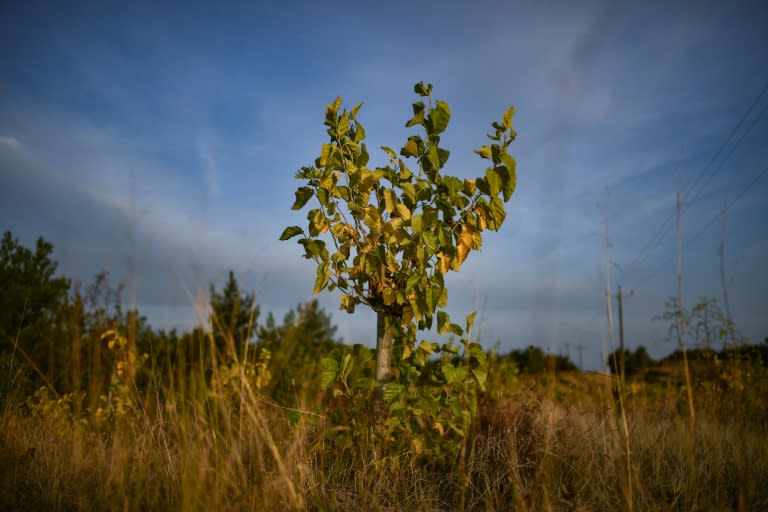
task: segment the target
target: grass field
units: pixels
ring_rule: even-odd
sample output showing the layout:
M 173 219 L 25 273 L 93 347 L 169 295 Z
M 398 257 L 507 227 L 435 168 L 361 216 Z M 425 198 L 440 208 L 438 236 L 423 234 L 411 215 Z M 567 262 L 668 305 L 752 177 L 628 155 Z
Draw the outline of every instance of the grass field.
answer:
M 74 395 L 57 396 L 45 389 L 30 397 L 22 394 L 22 386 L 9 386 L 0 415 L 0 510 L 14 510 L 446 510 L 581 511 L 636 510 L 768 511 L 768 371 L 760 362 L 734 361 L 699 361 L 692 365 L 696 419 L 691 421 L 680 367 L 674 364 L 647 370 L 618 386 L 614 378 L 605 374 L 573 372 L 515 376 L 507 367 L 491 365 L 487 392 L 481 397 L 472 428 L 456 452 L 432 458 L 397 443 L 382 444 L 374 434 L 349 425 L 332 425 L 330 403 L 316 386 L 288 407 L 265 398 L 252 374 L 244 372 L 208 376 L 195 383 L 176 384 L 139 393 L 128 378 L 114 380 L 100 407 L 84 409 Z M 3 378 L 21 380 L 6 364 Z

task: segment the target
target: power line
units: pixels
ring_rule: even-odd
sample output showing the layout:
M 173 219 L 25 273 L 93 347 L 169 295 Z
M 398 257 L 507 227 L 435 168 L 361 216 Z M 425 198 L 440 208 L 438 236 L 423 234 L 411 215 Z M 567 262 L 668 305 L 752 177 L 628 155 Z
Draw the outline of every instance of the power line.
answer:
M 751 112 L 768 89 L 768 83 L 767 81 L 763 88 L 744 113 L 735 127 L 731 131 L 726 139 L 715 154 L 699 174 L 695 181 L 691 185 L 690 190 L 694 190 L 706 171 L 717 159 L 740 128 Z
M 642 259 L 650 248 L 656 245 L 662 241 L 664 237 L 667 233 L 668 228 L 671 226 L 671 222 L 674 217 L 673 215 L 668 217 L 664 222 L 661 227 L 626 268 L 628 270 L 633 267 L 636 263 Z
M 716 172 L 718 172 L 730 158 L 741 143 L 752 130 L 758 122 L 768 110 L 768 104 L 766 104 L 758 115 L 753 121 L 749 127 L 741 136 L 738 141 L 734 144 L 729 152 L 725 157 L 710 173 L 700 188 L 688 202 L 683 210 L 683 214 L 692 205 L 709 183 Z
M 688 191 L 693 191 L 707 171 L 722 153 L 736 133 L 739 131 L 744 122 L 763 96 L 768 90 L 768 82 L 766 82 L 762 89 L 741 117 L 736 125 L 714 155 L 705 166 L 691 185 Z M 657 230 L 634 259 L 630 263 L 626 268 L 628 271 L 647 256 L 648 250 L 659 243 L 666 235 L 675 214 L 671 214 L 662 224 L 660 229 Z M 726 157 L 714 171 L 709 174 L 705 184 L 708 184 L 712 177 L 732 155 L 741 142 L 752 129 L 768 108 L 767 105 L 733 147 Z M 690 202 L 684 208 L 683 212 L 689 208 Z M 697 193 L 691 201 L 695 200 L 699 193 Z
M 694 235 L 685 242 L 690 243 L 696 240 L 702 233 L 719 219 L 723 213 L 725 213 L 740 199 L 768 172 L 768 165 L 741 191 L 734 201 L 722 209 L 722 212 L 716 215 Z
M 768 173 L 768 166 L 766 166 L 752 181 L 748 183 L 744 189 L 737 195 L 735 199 L 722 209 L 722 212 L 717 214 L 693 235 L 684 241 L 684 245 L 688 245 L 696 240 L 710 227 L 719 219 L 722 214 L 726 213 L 730 209 L 753 187 L 758 183 L 760 179 Z M 669 262 L 665 258 L 653 271 L 646 275 L 643 279 L 639 280 L 638 285 L 633 288 L 637 289 L 640 288 L 658 274 L 661 269 Z

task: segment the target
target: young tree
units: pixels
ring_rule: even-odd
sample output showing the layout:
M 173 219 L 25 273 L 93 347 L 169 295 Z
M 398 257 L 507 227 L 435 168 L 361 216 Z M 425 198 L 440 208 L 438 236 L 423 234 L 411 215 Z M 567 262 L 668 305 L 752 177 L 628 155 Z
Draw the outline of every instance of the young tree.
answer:
M 211 310 L 210 321 L 218 354 L 228 360 L 237 357 L 242 357 L 244 348 L 255 335 L 255 324 L 260 312 L 259 308 L 255 303 L 255 294 L 242 292 L 232 271 L 229 271 L 227 282 L 221 292 L 217 292 L 214 286 L 210 285 L 210 304 Z
M 7 230 L 0 241 L 0 354 L 7 351 L 11 356 L 11 362 L 16 358 L 23 361 L 19 348 L 39 368 L 43 369 L 47 368 L 48 378 L 52 378 L 54 361 L 53 356 L 61 352 L 62 347 L 56 345 L 52 330 L 62 306 L 65 302 L 70 285 L 69 279 L 61 277 L 54 277 L 58 264 L 50 258 L 54 247 L 40 237 L 37 241 L 34 250 L 25 247 Z
M 302 209 L 313 197 L 318 204 L 307 213 L 308 231 L 296 225 L 286 228 L 279 239 L 284 240 L 297 236 L 305 251 L 304 257 L 318 263 L 314 293 L 339 288 L 341 308 L 352 314 L 357 304 L 365 304 L 377 313 L 377 353 L 376 378 L 381 384 L 390 380 L 393 337 L 398 340 L 401 358 L 407 357 L 413 349 L 417 329 L 430 329 L 436 316 L 438 332 L 462 335 L 464 330 L 443 311 L 448 299 L 444 276 L 449 270 L 458 271 L 470 252 L 482 246 L 482 231 L 499 229 L 505 218 L 504 202 L 510 199 L 516 184 L 515 161 L 506 151 L 517 135 L 512 126 L 513 108 L 507 109 L 499 123 L 493 123 L 492 143 L 474 151 L 482 158 L 491 161 L 483 177 L 463 180 L 440 174 L 451 153 L 440 146 L 440 136 L 447 128 L 451 114 L 448 103 L 432 99 L 432 85 L 421 82 L 413 87 L 421 99 L 413 104 L 413 115 L 405 127 L 421 126 L 424 135 L 410 135 L 398 154 L 387 146 L 380 147 L 389 158 L 389 166 L 368 169 L 369 154 L 364 143 L 365 131 L 357 116 L 362 104 L 341 111 L 341 97 L 327 106 L 325 120 L 330 141 L 323 145 L 314 165 L 301 168 L 295 177 L 306 182 L 295 193 L 294 210 Z M 415 159 L 416 173 L 411 170 L 404 159 Z M 468 330 L 473 319 L 467 318 Z

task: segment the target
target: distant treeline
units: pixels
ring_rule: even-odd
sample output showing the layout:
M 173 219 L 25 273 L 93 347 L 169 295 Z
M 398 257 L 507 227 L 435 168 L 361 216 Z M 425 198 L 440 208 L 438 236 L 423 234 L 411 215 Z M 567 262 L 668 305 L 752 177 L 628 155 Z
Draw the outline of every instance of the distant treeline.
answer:
M 21 386 L 31 391 L 43 385 L 61 394 L 73 392 L 85 393 L 85 403 L 96 404 L 118 372 L 130 372 L 137 386 L 164 389 L 158 383 L 182 387 L 192 371 L 208 377 L 212 371 L 238 362 L 246 364 L 254 374 L 264 375 L 262 392 L 276 400 L 294 403 L 306 395 L 318 392 L 321 359 L 342 343 L 328 314 L 314 301 L 297 305 L 279 323 L 270 312 L 263 323 L 259 321 L 261 311 L 253 294 L 242 291 L 232 271 L 221 291 L 211 285 L 208 325 L 185 332 L 154 330 L 137 310 L 124 309 L 121 300 L 123 285 L 113 285 L 107 272 L 98 273 L 91 284 L 84 286 L 63 277 L 55 277 L 57 263 L 51 259 L 53 245 L 40 238 L 33 249 L 25 248 L 8 232 L 4 232 L 0 249 L 0 397 Z M 535 345 L 494 357 L 504 367 L 527 373 L 570 371 L 579 369 L 568 357 L 547 353 Z M 729 348 L 717 353 L 709 349 L 688 350 L 690 359 L 735 357 L 768 361 L 768 343 L 759 346 L 746 345 Z M 655 362 L 641 345 L 633 351 L 625 350 L 623 360 L 626 374 L 631 375 L 656 364 L 676 361 L 681 355 L 677 352 Z M 617 350 L 608 357 L 607 365 L 615 373 L 622 358 Z M 706 309 L 693 310 L 692 319 L 703 311 L 706 319 L 717 318 L 708 301 Z M 124 345 L 118 344 L 109 332 L 123 335 Z M 713 331 L 707 323 L 701 333 Z M 733 330 L 729 324 L 721 322 L 728 329 Z

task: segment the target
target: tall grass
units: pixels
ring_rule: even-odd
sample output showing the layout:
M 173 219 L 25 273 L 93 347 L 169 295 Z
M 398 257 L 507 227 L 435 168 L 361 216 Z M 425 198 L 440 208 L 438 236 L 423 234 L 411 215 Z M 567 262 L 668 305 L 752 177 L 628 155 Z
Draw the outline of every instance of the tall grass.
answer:
M 692 430 L 686 414 L 687 392 L 672 378 L 659 385 L 635 380 L 623 385 L 621 411 L 617 409 L 611 377 L 586 374 L 550 375 L 524 386 L 505 386 L 503 378 L 488 379 L 490 387 L 462 451 L 435 462 L 405 448 L 393 451 L 377 444 L 376 436 L 354 431 L 356 442 L 342 445 L 328 441 L 348 430 L 330 431 L 325 402 L 319 392 L 306 393 L 290 404 L 276 404 L 263 393 L 263 378 L 241 362 L 187 372 L 183 378 L 154 378 L 140 391 L 130 371 L 112 375 L 107 398 L 98 408 L 80 408 L 82 395 L 59 396 L 43 391 L 31 399 L 18 393 L 6 393 L 0 415 L 0 510 L 421 510 L 603 511 L 608 510 L 768 510 L 768 420 L 762 392 L 768 391 L 764 369 L 734 363 L 733 380 L 702 381 L 694 394 L 698 401 L 696 430 Z

